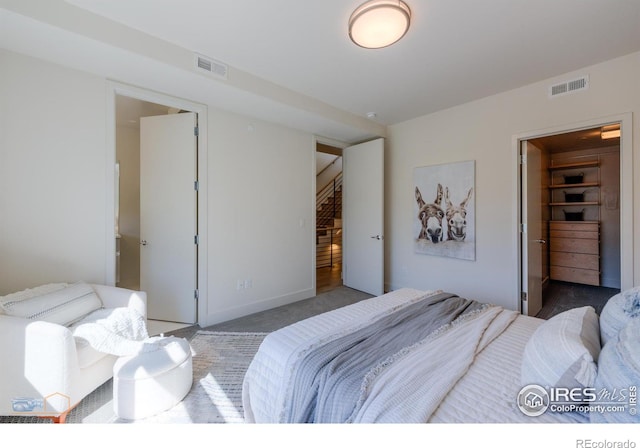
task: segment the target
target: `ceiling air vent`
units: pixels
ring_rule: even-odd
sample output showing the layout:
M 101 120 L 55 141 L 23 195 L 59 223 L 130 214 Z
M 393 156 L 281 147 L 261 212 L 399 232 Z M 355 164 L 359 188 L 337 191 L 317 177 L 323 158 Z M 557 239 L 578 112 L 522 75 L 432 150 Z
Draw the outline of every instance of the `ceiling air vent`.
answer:
M 198 70 L 205 72 L 209 74 L 218 78 L 226 80 L 228 73 L 228 66 L 223 63 L 199 54 L 195 54 L 195 65 Z
M 564 95 L 578 91 L 588 89 L 589 85 L 589 79 L 587 75 L 571 80 L 556 84 L 549 87 L 549 97 L 554 97 Z

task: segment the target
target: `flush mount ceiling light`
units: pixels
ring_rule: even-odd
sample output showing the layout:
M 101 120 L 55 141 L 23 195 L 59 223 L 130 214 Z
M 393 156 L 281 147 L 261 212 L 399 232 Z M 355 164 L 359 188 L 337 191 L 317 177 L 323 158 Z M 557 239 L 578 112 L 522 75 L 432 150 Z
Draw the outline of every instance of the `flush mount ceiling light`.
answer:
M 361 47 L 373 49 L 386 47 L 400 40 L 406 33 L 410 24 L 411 12 L 407 4 L 399 0 L 370 0 L 357 8 L 352 14 L 349 20 L 349 35 L 353 42 Z

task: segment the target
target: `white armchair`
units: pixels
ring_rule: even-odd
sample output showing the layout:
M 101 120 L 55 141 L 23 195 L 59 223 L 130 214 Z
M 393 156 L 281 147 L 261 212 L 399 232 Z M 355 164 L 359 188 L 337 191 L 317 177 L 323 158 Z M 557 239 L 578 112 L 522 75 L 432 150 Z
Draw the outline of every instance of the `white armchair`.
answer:
M 7 315 L 0 312 L 0 359 L 3 365 L 0 369 L 0 415 L 34 415 L 51 418 L 58 422 L 64 422 L 68 412 L 90 393 L 112 377 L 116 356 L 100 353 L 75 341 L 70 329 L 62 325 L 44 321 Z M 131 307 L 146 318 L 146 293 L 110 286 L 93 284 L 92 286 L 105 308 Z

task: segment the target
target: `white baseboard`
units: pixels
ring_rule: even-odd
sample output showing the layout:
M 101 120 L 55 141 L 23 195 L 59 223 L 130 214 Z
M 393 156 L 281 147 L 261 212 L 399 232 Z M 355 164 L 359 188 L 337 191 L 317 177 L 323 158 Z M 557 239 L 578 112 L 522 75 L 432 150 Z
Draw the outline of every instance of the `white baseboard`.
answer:
M 315 296 L 315 289 L 311 288 L 268 299 L 217 312 L 211 313 L 204 317 L 199 319 L 199 326 L 204 327 L 224 322 L 238 318 L 247 316 L 251 314 L 268 310 L 281 306 L 286 305 L 310 298 Z

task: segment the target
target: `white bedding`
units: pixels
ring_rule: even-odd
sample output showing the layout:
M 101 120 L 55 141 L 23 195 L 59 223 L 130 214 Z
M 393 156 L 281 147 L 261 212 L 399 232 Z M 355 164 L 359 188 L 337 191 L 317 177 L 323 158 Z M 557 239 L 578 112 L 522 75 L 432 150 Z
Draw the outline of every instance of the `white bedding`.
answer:
M 286 380 L 290 363 L 307 347 L 334 335 L 355 327 L 361 322 L 369 320 L 384 313 L 389 309 L 417 300 L 429 292 L 413 289 L 401 289 L 391 293 L 359 302 L 301 321 L 269 334 L 265 339 L 245 375 L 242 394 L 245 422 L 274 423 L 279 421 L 280 415 L 285 407 L 285 397 L 287 390 Z
M 365 390 L 361 399 L 364 403 L 356 408 L 357 412 L 350 421 L 356 423 L 416 423 L 427 422 L 438 408 L 441 402 L 460 379 L 465 376 L 478 354 L 509 326 L 516 317 L 516 312 L 504 310 L 500 307 L 489 307 L 462 317 L 452 325 L 447 325 L 429 337 L 398 353 L 397 358 L 384 362 L 381 371 L 372 371 L 373 380 L 365 379 Z
M 577 413 L 557 413 L 547 412 L 538 417 L 533 418 L 525 415 L 517 407 L 516 398 L 522 386 L 520 382 L 522 358 L 525 346 L 530 337 L 543 320 L 518 314 L 515 321 L 491 344 L 479 354 L 467 373 L 455 386 L 443 400 L 429 422 L 442 423 L 528 423 L 536 422 L 547 423 L 561 422 L 566 423 L 587 422 L 589 418 Z
M 500 328 L 491 329 L 486 323 L 469 324 L 477 335 L 468 337 L 469 359 L 466 363 L 461 355 L 438 371 L 440 361 L 434 361 L 434 354 L 438 354 L 438 344 L 444 344 L 440 354 L 455 352 L 456 343 L 468 332 L 435 337 L 433 342 L 415 351 L 417 358 L 402 361 L 416 374 L 410 381 L 411 394 L 404 381 L 393 378 L 400 372 L 407 372 L 400 363 L 387 370 L 391 373 L 380 381 L 380 385 L 388 383 L 407 396 L 395 398 L 399 406 L 392 410 L 387 404 L 398 393 L 380 386 L 362 406 L 353 420 L 359 422 L 382 421 L 406 421 L 457 422 L 573 422 L 586 420 L 578 414 L 546 413 L 536 418 L 527 417 L 517 408 L 516 398 L 520 388 L 520 369 L 523 350 L 528 338 L 542 321 L 497 308 L 491 311 L 494 315 L 485 321 L 500 321 Z M 310 348 L 336 335 L 359 327 L 394 309 L 419 300 L 427 294 L 437 293 L 410 289 L 402 289 L 302 321 L 268 335 L 248 370 L 243 384 L 243 402 L 246 422 L 277 423 L 281 420 L 295 361 Z M 436 376 L 425 379 L 423 386 L 416 368 L 422 366 L 419 356 L 428 356 Z M 491 339 L 483 338 L 485 331 L 492 334 Z

